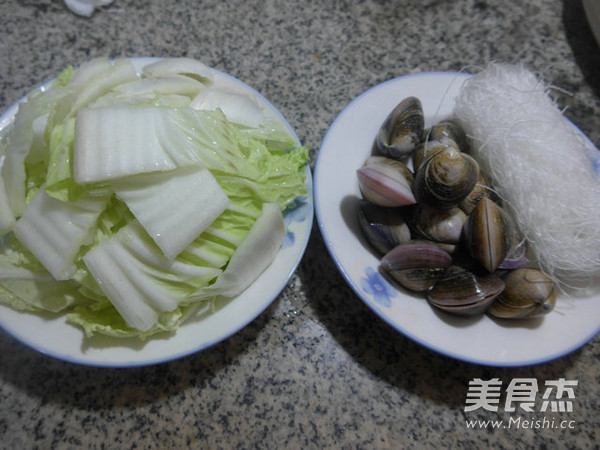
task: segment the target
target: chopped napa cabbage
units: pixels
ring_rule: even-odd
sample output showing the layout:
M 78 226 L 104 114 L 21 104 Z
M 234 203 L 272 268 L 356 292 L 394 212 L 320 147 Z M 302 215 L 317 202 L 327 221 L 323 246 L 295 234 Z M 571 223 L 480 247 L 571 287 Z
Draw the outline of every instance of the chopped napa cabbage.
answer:
M 137 80 L 138 76 L 132 63 L 129 59 L 121 58 L 111 62 L 103 58 L 96 63 L 87 65 L 79 69 L 72 83 L 68 83 L 65 87 L 66 94 L 54 106 L 48 119 L 47 132 L 51 132 L 54 127 L 67 118 L 75 116 L 79 111 L 92 103 L 102 96 L 108 93 L 114 88 L 125 83 Z
M 170 138 L 170 134 L 177 136 L 176 132 L 169 133 L 171 109 L 165 108 L 142 107 L 132 107 L 93 108 L 80 111 L 75 124 L 75 140 L 73 148 L 73 170 L 75 182 L 81 184 L 95 182 L 159 170 L 167 171 L 199 162 L 198 158 L 185 147 L 181 146 L 185 138 L 178 137 L 175 143 Z
M 49 159 L 47 168 L 45 172 L 45 189 L 47 194 L 62 201 L 68 201 L 75 200 L 86 191 L 85 187 L 78 185 L 74 182 L 74 178 L 72 170 L 73 146 L 75 123 L 75 118 L 71 117 L 56 126 L 50 134 L 49 145 Z M 27 194 L 30 196 L 31 192 Z
M 112 91 L 88 106 L 91 108 L 100 108 L 120 106 L 149 106 L 175 108 L 189 107 L 191 100 L 189 96 L 177 94 L 159 94 L 153 93 L 153 95 L 149 93 L 145 95 L 141 94 L 137 96 L 122 95 L 114 91 Z
M 208 110 L 195 110 L 190 103 L 202 92 L 219 89 L 213 82 L 213 72 L 200 62 L 175 57 L 144 66 L 138 75 L 131 61 L 98 58 L 75 70 L 68 68 L 49 87 L 33 92 L 20 106 L 12 125 L 0 137 L 0 232 L 9 233 L 0 238 L 0 303 L 24 311 L 65 312 L 68 321 L 82 328 L 87 335 L 137 336 L 143 339 L 159 331 L 173 330 L 199 310 L 209 308 L 214 299 L 241 292 L 264 270 L 281 244 L 282 229 L 281 212 L 307 193 L 305 168 L 309 153 L 274 114 L 260 106 L 260 125 L 233 122 L 217 102 Z M 246 110 L 249 115 L 257 103 Z
M 120 338 L 126 338 L 135 336 L 142 340 L 159 332 L 164 331 L 174 331 L 189 318 L 194 316 L 201 307 L 206 306 L 197 303 L 178 307 L 171 312 L 159 314 L 156 323 L 151 328 L 146 331 L 142 331 L 132 328 L 126 323 L 121 315 L 113 306 L 110 302 L 106 302 L 96 304 L 92 307 L 86 306 L 75 306 L 66 316 L 68 322 L 81 328 L 89 338 L 99 334 Z
M 147 99 L 151 99 L 165 95 L 182 95 L 190 98 L 194 98 L 198 95 L 206 88 L 205 85 L 192 78 L 179 75 L 170 75 L 153 78 L 143 78 L 118 86 L 113 89 L 116 98 L 129 98 L 133 97 L 140 100 Z
M 97 57 L 82 64 L 75 70 L 71 67 L 67 69 L 70 73 L 70 76 L 68 80 L 68 85 L 70 89 L 80 89 L 88 84 L 93 84 L 95 79 L 96 79 L 104 73 L 111 69 L 113 63 L 108 57 Z
M 30 312 L 43 312 L 58 313 L 63 311 L 79 302 L 81 297 L 79 294 L 79 284 L 71 280 L 61 281 L 57 281 L 51 275 L 47 274 L 44 278 L 40 277 L 36 280 L 26 279 L 19 279 L 1 280 L 0 285 L 0 304 L 4 303 L 16 310 Z
M 236 177 L 224 174 L 215 176 L 229 198 L 233 198 L 237 195 L 250 195 L 264 202 L 278 202 L 284 210 L 300 192 L 304 192 L 304 184 L 305 176 L 303 164 L 308 158 L 308 149 L 304 147 L 299 147 L 288 153 L 273 155 L 266 164 L 262 165 L 263 170 L 260 176 L 254 180 L 243 177 Z
M 247 127 L 240 129 L 240 134 L 243 138 L 248 139 L 255 140 L 262 143 L 269 148 L 272 152 L 277 151 L 287 152 L 292 148 L 296 148 L 296 142 L 294 137 L 284 125 L 279 118 L 265 114 L 265 119 L 263 125 L 257 128 Z
M 97 333 L 119 337 L 136 336 L 143 339 L 159 331 L 174 330 L 197 310 L 212 302 L 208 298 L 204 300 L 183 297 L 178 307 L 171 311 L 158 313 L 156 324 L 146 331 L 141 331 L 128 325 L 87 270 L 84 263 L 75 276 L 81 284 L 80 291 L 94 302 L 78 306 L 66 316 L 68 321 L 83 328 L 87 336 L 91 336 Z M 227 210 L 222 214 L 175 259 L 178 264 L 189 264 L 214 270 L 224 268 L 238 247 L 242 242 L 261 213 L 260 204 L 249 198 L 236 198 Z M 111 204 L 100 217 L 97 233 L 93 248 L 106 241 L 113 235 L 111 231 L 123 228 L 123 223 L 130 223 L 133 218 L 128 216 L 128 209 L 117 199 L 112 199 Z M 209 285 L 209 282 L 197 284 L 193 291 L 197 292 L 204 285 Z M 144 236 L 139 225 L 136 226 L 140 236 Z M 122 272 L 116 271 L 115 276 Z M 144 237 L 149 241 L 150 237 Z
M 11 235 L 2 238 L 3 253 L 0 259 L 0 303 L 19 311 L 36 312 L 46 312 L 57 313 L 85 300 L 78 292 L 79 284 L 71 280 L 65 281 L 57 281 L 21 243 Z
M 160 312 L 170 312 L 177 308 L 183 299 L 193 291 L 195 286 L 206 283 L 216 277 L 221 271 L 220 269 L 196 265 L 167 259 L 153 243 L 138 222 L 132 221 L 106 241 L 94 247 L 83 256 L 83 260 L 94 278 L 129 326 L 141 331 L 147 331 L 156 324 Z
M 252 128 L 258 128 L 264 123 L 265 119 L 264 114 L 259 105 L 256 99 L 246 94 L 235 92 L 229 89 L 215 87 L 201 92 L 193 99 L 190 105 L 193 109 L 204 110 L 214 110 L 218 108 L 224 113 L 228 120 L 234 123 Z
M 213 80 L 213 74 L 210 68 L 201 62 L 197 60 L 189 58 L 166 58 L 147 65 L 142 68 L 142 75 L 145 77 L 157 77 L 176 74 L 183 75 L 196 79 L 207 85 L 211 84 Z
M 50 140 L 50 133 L 70 115 L 72 116 L 81 108 L 106 93 L 114 86 L 137 77 L 131 61 L 125 59 L 117 60 L 114 64 L 107 58 L 97 58 L 83 65 L 76 71 L 71 68 L 65 69 L 51 85 L 34 91 L 20 104 L 9 132 L 5 138 L 10 150 L 6 156 L 1 168 L 9 206 L 17 218 L 22 214 L 27 202 L 27 174 L 31 168 L 27 164 L 39 164 L 41 159 L 45 158 Z M 45 137 L 40 132 L 39 127 L 44 126 Z M 41 161 L 44 169 L 48 161 Z M 39 170 L 39 166 L 33 169 Z
M 207 228 L 226 209 L 230 202 L 212 174 L 206 169 L 191 166 L 171 172 L 161 172 L 139 175 L 118 180 L 113 185 L 117 196 L 125 203 L 167 258 L 173 259 Z
M 49 113 L 43 115 L 35 118 L 32 124 L 32 128 L 33 134 L 29 153 L 26 159 L 29 164 L 34 164 L 46 160 L 45 148 L 46 150 L 45 131 Z
M 75 141 L 73 147 L 73 172 L 75 182 L 81 184 L 98 182 L 153 171 L 166 171 L 191 165 L 202 166 L 215 172 L 239 176 L 255 181 L 262 176 L 272 157 L 268 148 L 258 140 L 249 138 L 227 120 L 221 111 L 200 111 L 189 108 L 175 108 L 140 106 L 119 106 L 110 108 L 91 108 L 80 111 L 75 124 Z
M 250 285 L 269 265 L 278 251 L 285 237 L 285 226 L 282 214 L 278 204 L 274 203 L 264 203 L 262 213 L 253 225 L 249 232 L 233 254 L 226 269 L 217 279 L 215 283 L 201 289 L 192 295 L 192 298 L 210 298 L 216 296 L 225 296 L 230 297 L 238 295 Z
M 45 88 L 34 91 L 28 96 L 26 100 L 19 104 L 18 110 L 8 132 L 4 137 L 5 142 L 10 151 L 6 152 L 1 171 L 4 181 L 8 205 L 16 217 L 21 215 L 26 205 L 26 160 L 31 153 L 40 154 L 43 150 L 31 148 L 35 143 L 39 147 L 43 142 L 35 125 L 41 120 L 46 121 L 50 112 L 56 103 L 68 94 L 64 86 L 73 72 L 67 69 L 59 76 L 55 82 Z
M 6 192 L 4 181 L 2 176 L 0 173 L 0 236 L 5 234 L 12 230 L 13 226 L 15 222 L 15 217 L 12 210 L 10 209 L 8 196 Z
M 75 271 L 75 256 L 90 234 L 106 204 L 108 198 L 87 196 L 81 198 L 75 202 L 64 202 L 50 197 L 42 187 L 35 195 L 22 216 L 15 225 L 14 230 L 15 235 L 57 280 L 65 280 L 70 278 Z

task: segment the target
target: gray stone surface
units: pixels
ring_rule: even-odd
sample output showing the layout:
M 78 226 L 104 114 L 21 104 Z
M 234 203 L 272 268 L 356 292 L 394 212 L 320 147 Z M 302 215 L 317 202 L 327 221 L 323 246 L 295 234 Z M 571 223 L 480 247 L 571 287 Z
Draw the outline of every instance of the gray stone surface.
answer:
M 600 424 L 600 337 L 555 362 L 520 368 L 483 367 L 446 358 L 402 336 L 376 317 L 345 283 L 328 254 L 315 223 L 305 257 L 284 291 L 263 314 L 236 335 L 201 353 L 153 367 L 126 369 L 100 369 L 69 364 L 41 355 L 0 331 L 0 448 L 411 448 L 598 448 Z M 310 150 L 313 167 L 323 135 L 342 109 L 359 94 L 391 77 L 427 71 L 470 71 L 494 61 L 525 64 L 562 90 L 559 99 L 567 116 L 600 146 L 600 51 L 586 22 L 580 2 L 565 0 L 429 0 L 301 1 L 200 1 L 118 0 L 87 18 L 76 17 L 57 0 L 2 0 L 0 4 L 0 110 L 4 110 L 34 87 L 52 78 L 68 65 L 77 65 L 96 56 L 189 56 L 241 79 L 265 95 L 281 111 Z M 464 419 L 498 420 L 544 418 L 538 413 L 464 412 L 468 383 L 473 378 L 510 380 L 521 377 L 543 381 L 561 378 L 579 381 L 573 413 L 547 414 L 558 422 L 570 419 L 573 429 L 492 428 L 468 429 Z

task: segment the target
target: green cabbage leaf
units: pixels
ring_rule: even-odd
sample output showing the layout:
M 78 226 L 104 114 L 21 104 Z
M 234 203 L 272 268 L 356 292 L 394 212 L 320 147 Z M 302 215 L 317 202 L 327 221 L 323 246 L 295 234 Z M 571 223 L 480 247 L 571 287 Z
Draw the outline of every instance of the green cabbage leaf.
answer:
M 234 297 L 248 287 L 271 262 L 284 239 L 285 229 L 282 212 L 307 194 L 306 179 L 307 148 L 299 145 L 281 120 L 250 97 L 240 100 L 240 93 L 209 95 L 214 78 L 201 63 L 183 59 L 165 59 L 137 71 L 130 60 L 98 58 L 76 69 L 68 68 L 48 87 L 33 92 L 22 102 L 11 126 L 0 137 L 0 235 L 0 303 L 20 311 L 64 316 L 88 336 L 97 334 L 144 339 L 158 332 L 175 330 L 186 320 L 224 297 Z M 198 100 L 217 97 L 228 108 Z M 207 204 L 213 196 L 217 205 Z

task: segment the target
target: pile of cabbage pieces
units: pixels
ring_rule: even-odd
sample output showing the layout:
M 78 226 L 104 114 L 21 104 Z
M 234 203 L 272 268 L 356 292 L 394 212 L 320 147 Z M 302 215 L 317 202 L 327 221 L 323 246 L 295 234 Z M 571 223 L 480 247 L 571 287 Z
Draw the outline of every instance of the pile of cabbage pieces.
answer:
M 208 301 L 238 295 L 260 275 L 280 249 L 285 233 L 282 211 L 305 193 L 307 149 L 298 145 L 279 117 L 251 94 L 216 82 L 216 73 L 200 62 L 185 58 L 160 59 L 136 68 L 133 60 L 100 58 L 62 72 L 50 86 L 31 92 L 1 136 L 0 231 L 2 238 L 0 260 L 0 302 L 16 310 L 66 314 L 68 322 L 81 326 L 87 335 L 136 336 L 143 338 L 164 330 L 174 330 Z

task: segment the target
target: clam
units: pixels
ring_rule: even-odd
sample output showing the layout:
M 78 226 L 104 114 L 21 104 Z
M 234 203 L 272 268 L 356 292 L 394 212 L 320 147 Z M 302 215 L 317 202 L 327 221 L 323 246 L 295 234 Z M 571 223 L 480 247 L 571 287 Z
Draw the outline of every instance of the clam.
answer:
M 367 166 L 372 164 L 383 163 L 387 164 L 396 168 L 402 172 L 408 182 L 412 184 L 414 176 L 410 168 L 404 163 L 398 160 L 393 159 L 388 157 L 375 155 L 372 155 L 367 158 L 363 164 L 363 166 Z
M 429 290 L 444 274 L 447 268 L 451 265 L 452 257 L 445 251 L 433 243 L 422 241 L 410 241 L 410 242 L 397 246 L 385 255 L 380 262 L 380 267 L 400 284 L 407 289 L 420 292 Z
M 480 276 L 468 270 L 454 265 L 449 267 L 444 275 L 427 294 L 427 300 L 434 306 L 447 312 L 460 315 L 474 315 L 483 313 L 494 301 L 502 292 L 504 288 L 504 281 L 498 276 L 494 275 Z
M 515 231 L 513 239 L 513 244 L 509 250 L 507 255 L 498 267 L 498 269 L 507 270 L 511 270 L 523 267 L 529 262 L 527 254 L 528 246 L 527 240 L 520 234 L 519 230 L 515 226 Z
M 359 205 L 358 216 L 360 226 L 364 236 L 371 245 L 381 254 L 385 254 L 393 248 L 400 244 L 408 242 L 411 238 L 411 233 L 408 225 L 404 217 L 406 213 L 403 208 L 386 208 L 375 205 L 365 200 L 361 200 Z
M 457 150 L 460 150 L 455 141 L 448 137 L 443 136 L 433 140 L 428 140 L 419 145 L 413 155 L 413 166 L 416 171 L 419 168 L 423 162 L 435 154 L 449 147 L 453 147 Z
M 472 157 L 448 145 L 444 150 L 434 154 L 421 165 L 417 170 L 414 178 L 413 191 L 418 202 L 439 208 L 449 208 L 457 205 L 468 196 L 476 184 L 479 174 L 479 165 Z
M 439 209 L 431 207 L 427 205 L 420 205 L 417 210 L 413 222 L 413 227 L 417 233 L 426 239 L 442 243 L 451 244 L 457 244 L 461 239 L 464 222 L 466 221 L 467 216 L 459 207 L 454 207 L 447 209 Z
M 423 138 L 424 130 L 424 118 L 423 109 L 420 100 L 415 97 L 407 97 L 398 104 L 389 114 L 380 128 L 376 137 L 375 144 L 376 148 L 384 155 L 399 159 L 403 159 L 412 153 Z
M 487 311 L 494 317 L 516 319 L 534 318 L 543 316 L 553 310 L 556 300 L 556 295 L 554 282 L 540 270 L 531 268 L 520 268 L 509 272 L 505 279 L 505 290 L 490 307 Z
M 380 159 L 367 161 L 367 163 L 357 170 L 357 175 L 360 189 L 363 196 L 368 200 L 374 204 L 385 207 L 396 207 L 414 204 L 416 201 L 411 189 L 411 183 L 413 179 L 412 174 L 406 165 L 399 161 L 393 160 L 390 158 L 381 157 Z
M 474 187 L 467 197 L 460 202 L 459 206 L 466 214 L 470 214 L 477 204 L 482 198 L 487 197 L 495 201 L 499 200 L 488 178 L 483 171 L 480 171 L 477 181 Z
M 466 246 L 471 256 L 489 272 L 495 271 L 506 258 L 514 243 L 515 224 L 507 212 L 496 203 L 488 198 L 482 198 L 467 219 L 464 225 L 464 238 Z
M 444 137 L 452 139 L 458 146 L 461 151 L 468 152 L 468 145 L 467 136 L 461 125 L 453 119 L 449 118 L 439 122 L 430 128 L 428 135 L 428 140 L 435 140 Z

